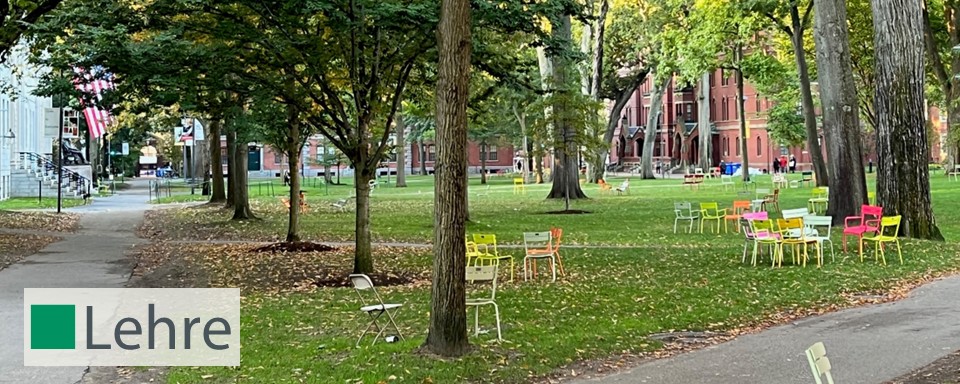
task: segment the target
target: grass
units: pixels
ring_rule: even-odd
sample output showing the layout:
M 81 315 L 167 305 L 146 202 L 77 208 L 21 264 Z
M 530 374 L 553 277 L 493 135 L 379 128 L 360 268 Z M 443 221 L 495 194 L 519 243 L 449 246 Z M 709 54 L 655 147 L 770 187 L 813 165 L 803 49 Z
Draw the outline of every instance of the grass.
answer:
M 593 212 L 585 215 L 546 215 L 546 211 L 562 209 L 562 202 L 542 200 L 550 186 L 530 186 L 526 195 L 513 195 L 511 180 L 496 179 L 489 189 L 471 184 L 471 233 L 496 233 L 502 243 L 519 243 L 521 232 L 559 226 L 565 230 L 565 244 L 618 245 L 630 248 L 567 248 L 563 254 L 568 275 L 556 281 L 503 282 L 498 292 L 505 342 L 497 344 L 493 333 L 470 339 L 476 350 L 461 359 L 442 360 L 415 353 L 424 340 L 428 317 L 430 292 L 428 282 L 379 289 L 386 301 L 406 303 L 398 318 L 407 340 L 393 344 L 353 346 L 365 321 L 352 288 L 302 289 L 301 280 L 270 279 L 244 286 L 242 321 L 242 365 L 238 368 L 175 368 L 168 377 L 169 383 L 273 383 L 277 382 L 380 383 L 526 382 L 550 374 L 579 361 L 653 351 L 663 346 L 647 337 L 650 333 L 684 329 L 737 333 L 794 315 L 818 312 L 851 305 L 850 293 L 887 292 L 908 283 L 956 270 L 960 264 L 956 239 L 960 232 L 960 190 L 937 174 L 932 184 L 935 213 L 948 242 L 903 241 L 904 265 L 889 256 L 886 267 L 835 248 L 837 261 L 827 260 L 824 269 L 786 265 L 779 269 L 741 264 L 742 234 L 673 234 L 672 201 L 717 201 L 728 208 L 736 193 L 711 186 L 694 192 L 679 188 L 680 180 L 631 181 L 630 195 L 600 195 L 594 186 L 586 186 L 590 201 L 575 202 L 573 208 Z M 227 213 L 211 208 L 168 210 L 156 225 L 164 229 L 162 237 L 270 240 L 283 233 L 283 211 L 277 197 L 259 196 L 252 203 L 263 222 L 241 224 L 226 222 Z M 432 187 L 429 179 L 418 178 L 406 189 L 386 187 L 373 193 L 373 234 L 377 240 L 428 242 L 432 235 Z M 192 261 L 210 274 L 212 286 L 237 286 L 237 276 L 311 276 L 319 266 L 346 272 L 352 266 L 348 251 L 285 262 L 260 256 L 244 256 L 206 250 Z M 344 240 L 352 238 L 352 213 L 337 213 L 324 204 L 349 194 L 349 187 L 331 187 L 329 196 L 318 190 L 307 190 L 311 211 L 303 220 L 302 235 L 315 240 Z M 408 250 L 401 255 L 377 251 L 375 261 L 381 270 L 404 270 L 425 275 L 430 269 L 431 255 L 424 251 Z M 782 209 L 805 207 L 811 188 L 783 190 Z M 493 319 L 490 312 L 481 313 L 481 327 L 490 329 Z M 760 177 L 761 188 L 769 184 L 769 179 Z M 840 246 L 839 230 L 835 230 L 835 243 Z M 504 248 L 502 253 L 517 254 L 517 250 Z
M 43 209 L 56 208 L 58 199 L 45 197 L 38 201 L 38 198 L 14 197 L 6 200 L 0 201 L 0 210 L 12 210 L 35 209 Z M 83 205 L 84 201 L 78 198 L 63 198 L 61 201 L 62 207 L 67 208 Z

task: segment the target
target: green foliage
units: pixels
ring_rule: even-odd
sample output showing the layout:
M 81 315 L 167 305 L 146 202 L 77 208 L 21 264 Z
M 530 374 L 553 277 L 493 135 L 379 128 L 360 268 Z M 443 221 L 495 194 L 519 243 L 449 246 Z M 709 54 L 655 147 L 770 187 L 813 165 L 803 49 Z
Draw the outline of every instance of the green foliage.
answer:
M 797 106 L 799 102 L 798 94 L 793 94 L 792 97 L 777 98 L 773 107 L 767 111 L 767 130 L 770 135 L 778 144 L 790 147 L 797 147 L 802 145 L 806 139 L 806 133 L 803 116 Z

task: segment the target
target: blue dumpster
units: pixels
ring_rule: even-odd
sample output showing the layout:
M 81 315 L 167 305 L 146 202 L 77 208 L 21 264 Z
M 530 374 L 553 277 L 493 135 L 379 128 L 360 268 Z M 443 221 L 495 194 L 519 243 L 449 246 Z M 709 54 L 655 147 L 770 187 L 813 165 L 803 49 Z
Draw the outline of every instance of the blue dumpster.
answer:
M 742 164 L 740 163 L 731 163 L 729 164 L 728 165 L 728 173 L 729 175 L 733 175 L 735 173 L 741 168 Z

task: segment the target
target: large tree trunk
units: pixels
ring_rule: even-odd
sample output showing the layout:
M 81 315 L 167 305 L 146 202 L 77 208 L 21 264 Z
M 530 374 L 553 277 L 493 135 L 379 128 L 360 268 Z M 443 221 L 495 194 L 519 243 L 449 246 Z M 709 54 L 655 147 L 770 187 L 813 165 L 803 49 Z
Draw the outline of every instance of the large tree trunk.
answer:
M 395 187 L 407 187 L 406 180 L 406 173 L 405 169 L 406 155 L 405 132 L 406 128 L 404 122 L 404 118 L 401 114 L 396 120 L 396 163 L 397 171 Z
M 537 151 L 534 155 L 535 179 L 536 184 L 544 184 L 543 165 L 543 156 Z
M 228 162 L 228 170 L 225 208 L 232 209 L 235 205 L 237 198 L 235 193 L 236 189 L 236 183 L 238 170 L 236 144 L 236 133 L 234 129 L 230 129 L 226 135 L 226 143 Z
M 554 154 L 554 166 L 551 174 L 553 179 L 552 188 L 547 198 L 562 198 L 566 200 L 586 198 L 579 184 L 578 169 L 578 144 L 576 140 L 577 132 L 571 121 L 570 113 L 566 104 L 569 98 L 565 96 L 558 99 L 561 101 L 554 106 L 554 112 L 551 116 L 553 121 L 553 130 L 555 135 Z M 568 76 L 572 72 L 570 59 L 561 55 L 550 56 L 553 69 L 552 84 L 556 89 L 557 93 L 571 93 Z M 570 15 L 564 15 L 559 18 L 557 25 L 553 25 L 552 34 L 556 41 L 565 42 L 571 41 L 572 37 Z
M 641 179 L 655 179 L 653 163 L 653 150 L 654 146 L 659 140 L 659 135 L 657 131 L 659 119 L 663 102 L 663 96 L 667 89 L 670 82 L 670 78 L 665 76 L 664 80 L 658 80 L 655 72 L 651 71 L 649 76 L 652 83 L 651 104 L 649 115 L 644 130 L 643 147 L 641 159 Z
M 234 208 L 234 214 L 231 220 L 247 220 L 256 218 L 249 206 L 248 186 L 247 177 L 247 158 L 248 148 L 246 144 L 235 139 L 234 146 L 236 170 L 234 177 L 233 194 L 235 196 L 233 208 Z M 230 174 L 235 173 L 231 169 Z
M 712 146 L 712 133 L 710 117 L 710 73 L 704 73 L 701 78 L 700 93 L 698 109 L 698 134 L 700 139 L 699 164 L 704 169 L 708 169 L 713 166 L 711 154 Z
M 470 28 L 470 2 L 466 0 L 443 0 L 441 4 L 441 20 L 438 27 L 439 77 L 437 88 L 437 142 L 440 143 L 437 163 L 435 192 L 434 259 L 432 278 L 430 321 L 425 347 L 431 352 L 444 356 L 458 356 L 466 353 L 469 348 L 466 330 L 465 284 L 466 252 L 464 240 L 466 232 L 466 202 L 462 191 L 466 189 L 467 179 L 466 171 L 467 125 L 466 107 L 469 95 L 469 80 L 471 45 Z
M 621 121 L 621 115 L 624 108 L 633 94 L 646 78 L 646 75 L 636 75 L 617 94 L 614 104 L 609 113 L 602 143 L 604 143 L 597 148 L 594 159 L 594 163 L 589 176 L 589 182 L 596 183 L 605 176 L 606 164 L 606 160 L 609 155 L 616 129 Z M 626 129 L 629 127 L 623 127 L 620 129 Z
M 805 27 L 800 17 L 798 8 L 794 5 L 791 9 L 791 15 L 793 35 L 791 37 L 799 78 L 801 99 L 807 138 L 807 146 L 818 186 L 828 186 L 828 173 L 819 142 L 815 107 L 813 99 L 808 66 L 806 59 L 803 39 Z
M 361 273 L 368 274 L 374 272 L 374 267 L 372 255 L 372 240 L 370 222 L 370 189 L 369 182 L 375 178 L 376 163 L 367 166 L 366 155 L 360 155 L 364 157 L 355 162 L 355 191 L 356 195 L 355 230 L 355 249 L 353 273 Z M 360 145 L 361 151 L 365 151 L 366 145 Z
M 226 203 L 226 198 L 222 165 L 222 152 L 220 136 L 221 134 L 222 118 L 215 118 L 210 121 L 207 140 L 209 144 L 212 180 L 211 189 L 211 203 Z
M 828 214 L 834 218 L 835 224 L 843 223 L 844 218 L 858 214 L 861 205 L 867 201 L 866 185 L 862 160 L 858 102 L 852 72 L 845 2 L 841 0 L 816 0 L 815 5 L 815 30 L 816 56 L 822 106 L 822 120 L 827 143 L 828 173 L 843 177 L 834 177 L 829 188 Z
M 741 162 L 742 178 L 745 182 L 750 181 L 750 172 L 748 147 L 749 133 L 747 130 L 747 117 L 745 116 L 744 83 L 743 71 L 738 67 L 735 71 L 736 76 L 737 100 L 737 106 L 739 117 L 739 122 L 741 138 Z M 743 57 L 743 50 L 742 45 L 737 44 L 735 51 L 735 59 L 738 64 L 742 63 Z
M 288 225 L 286 237 L 286 242 L 294 242 L 300 240 L 298 230 L 299 226 L 300 210 L 300 175 L 295 166 L 300 163 L 300 158 L 302 150 L 298 113 L 293 105 L 287 104 L 287 124 L 288 128 L 286 153 L 289 159 L 290 173 L 290 183 L 288 219 Z
M 936 224 L 931 206 L 928 163 L 929 153 L 924 105 L 925 95 L 925 70 L 923 53 L 921 0 L 872 0 L 874 28 L 876 80 L 875 106 L 878 119 L 877 133 L 878 147 L 878 160 L 877 202 L 884 207 L 884 215 L 902 215 L 901 234 L 916 238 L 944 240 Z

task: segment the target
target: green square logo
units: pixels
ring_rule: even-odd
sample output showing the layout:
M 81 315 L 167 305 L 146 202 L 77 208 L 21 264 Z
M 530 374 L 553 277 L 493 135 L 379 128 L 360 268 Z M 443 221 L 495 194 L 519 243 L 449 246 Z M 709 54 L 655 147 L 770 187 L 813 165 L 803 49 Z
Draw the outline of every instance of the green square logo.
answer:
M 31 305 L 30 312 L 31 336 L 30 349 L 75 349 L 76 323 L 76 314 L 75 305 Z

